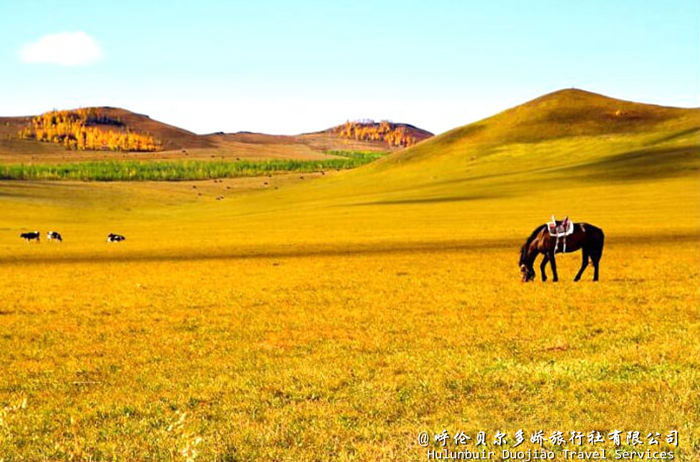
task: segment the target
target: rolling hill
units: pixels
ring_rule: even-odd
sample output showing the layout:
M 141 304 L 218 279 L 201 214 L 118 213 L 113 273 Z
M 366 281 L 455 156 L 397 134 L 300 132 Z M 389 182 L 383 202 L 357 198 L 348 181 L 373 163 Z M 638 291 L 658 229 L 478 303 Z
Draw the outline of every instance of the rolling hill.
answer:
M 124 109 L 111 107 L 88 108 L 93 109 L 113 120 L 118 120 L 127 128 L 136 132 L 149 134 L 160 140 L 164 150 L 183 148 L 202 148 L 209 147 L 213 144 L 205 138 L 183 129 L 154 120 L 146 115 L 135 113 Z M 28 125 L 32 116 L 25 116 L 21 117 L 0 117 L 0 138 L 15 137 L 22 128 Z
M 216 213 L 221 221 L 243 218 L 257 228 L 270 228 L 300 236 L 312 236 L 315 242 L 365 239 L 369 242 L 384 239 L 407 242 L 437 239 L 486 238 L 522 233 L 519 223 L 536 224 L 553 214 L 584 218 L 620 234 L 644 234 L 649 226 L 697 233 L 700 224 L 700 110 L 665 107 L 624 101 L 584 91 L 568 89 L 548 94 L 480 121 L 450 131 L 356 169 L 309 182 L 290 184 L 273 191 L 252 191 L 232 199 Z M 509 224 L 501 228 L 507 215 Z
M 391 124 L 391 129 L 404 135 L 409 143 L 389 143 L 382 135 L 372 139 L 344 136 L 339 130 L 343 125 L 315 132 L 291 136 L 247 132 L 227 133 L 221 132 L 201 135 L 152 119 L 145 115 L 114 107 L 84 108 L 98 112 L 103 118 L 119 122 L 119 129 L 152 136 L 160 143 L 157 152 L 131 152 L 128 157 L 147 159 L 186 159 L 233 158 L 256 160 L 265 159 L 292 159 L 311 160 L 328 158 L 327 151 L 394 151 L 431 137 L 431 133 L 408 124 Z M 108 158 L 125 158 L 126 154 L 100 150 L 68 151 L 62 146 L 50 143 L 40 143 L 31 139 L 19 139 L 18 134 L 31 124 L 33 116 L 17 117 L 0 117 L 0 162 L 6 163 L 19 162 L 28 163 L 97 160 Z
M 553 185 L 567 182 L 602 183 L 606 181 L 644 181 L 648 179 L 697 173 L 700 166 L 700 109 L 673 108 L 624 101 L 576 89 L 567 89 L 548 94 L 480 121 L 457 128 L 429 139 L 413 147 L 395 153 L 346 176 L 343 188 L 359 189 L 369 195 L 373 191 L 402 200 L 446 200 L 467 195 L 513 194 L 538 184 Z
M 364 236 L 370 240 L 391 236 L 409 241 L 430 236 L 495 235 L 505 232 L 496 228 L 496 214 L 507 214 L 513 221 L 549 218 L 552 213 L 585 216 L 595 224 L 625 223 L 626 232 L 642 232 L 647 223 L 640 220 L 649 206 L 658 207 L 652 219 L 667 227 L 674 220 L 696 230 L 699 218 L 697 190 L 700 185 L 700 109 L 671 108 L 624 101 L 580 90 L 571 89 L 553 92 L 488 118 L 425 140 L 352 171 L 337 172 L 312 181 L 299 179 L 278 184 L 262 180 L 248 185 L 243 193 L 228 196 L 234 183 L 212 183 L 211 195 L 226 194 L 225 204 L 207 205 L 199 203 L 208 196 L 200 196 L 187 186 L 158 186 L 158 190 L 170 190 L 187 210 L 195 234 L 198 220 L 209 221 L 213 213 L 220 222 L 246 223 L 259 229 L 276 229 L 278 233 L 313 236 L 314 241 Z M 240 152 L 244 145 L 252 158 L 263 150 L 268 155 L 287 155 L 294 149 L 297 155 L 319 154 L 307 145 L 295 144 L 294 138 L 248 133 L 206 135 L 213 143 L 230 143 L 230 148 L 200 148 L 187 152 Z M 126 194 L 147 198 L 154 186 L 131 184 Z M 143 204 L 146 210 L 159 205 L 160 199 Z M 74 190 L 70 197 L 71 204 L 82 196 Z

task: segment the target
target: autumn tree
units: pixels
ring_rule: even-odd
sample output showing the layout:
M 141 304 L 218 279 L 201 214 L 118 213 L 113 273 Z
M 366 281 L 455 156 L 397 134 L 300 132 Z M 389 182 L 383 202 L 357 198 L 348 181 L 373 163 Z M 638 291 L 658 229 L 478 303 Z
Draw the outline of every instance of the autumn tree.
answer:
M 51 111 L 32 118 L 29 125 L 21 130 L 19 134 L 20 138 L 33 139 L 43 142 L 62 144 L 66 149 L 91 150 L 136 151 L 158 151 L 162 145 L 150 135 L 133 132 L 117 118 L 113 118 L 98 109 L 92 108 L 84 108 L 75 110 Z
M 368 121 L 349 121 L 333 129 L 332 132 L 343 138 L 367 141 L 382 141 L 393 147 L 405 147 L 413 145 L 417 142 L 416 137 L 410 134 L 404 125 L 400 125 L 384 120 L 378 123 L 370 120 Z

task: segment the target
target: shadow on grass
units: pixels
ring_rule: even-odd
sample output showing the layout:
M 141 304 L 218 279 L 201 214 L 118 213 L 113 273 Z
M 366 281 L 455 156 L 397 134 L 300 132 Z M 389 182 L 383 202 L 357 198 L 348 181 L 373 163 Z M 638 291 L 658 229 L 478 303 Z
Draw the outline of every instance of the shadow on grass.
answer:
M 625 152 L 582 164 L 559 167 L 538 167 L 527 169 L 451 179 L 414 186 L 414 188 L 442 185 L 450 185 L 463 184 L 485 180 L 504 180 L 508 178 L 526 175 L 533 175 L 525 183 L 536 180 L 538 176 L 551 182 L 551 177 L 563 177 L 569 179 L 576 177 L 584 180 L 611 181 L 641 181 L 669 177 L 691 175 L 697 175 L 700 170 L 700 145 L 688 145 L 675 148 L 652 148 Z M 489 198 L 494 196 L 474 197 L 477 198 Z
M 695 133 L 700 132 L 700 127 L 694 127 L 689 129 L 680 131 L 663 137 L 658 139 L 654 141 L 655 144 L 659 144 L 665 142 L 674 140 Z
M 675 148 L 663 148 L 647 149 L 631 151 L 611 156 L 592 162 L 576 166 L 565 167 L 552 172 L 556 174 L 572 174 L 581 178 L 602 181 L 624 180 L 629 181 L 655 179 L 667 177 L 690 175 L 696 175 L 700 168 L 700 145 L 689 145 Z
M 23 264 L 29 262 L 36 262 L 58 264 L 70 264 L 187 261 L 266 259 L 289 258 L 314 258 L 344 256 L 385 255 L 419 253 L 483 251 L 494 250 L 499 251 L 512 250 L 513 262 L 516 266 L 519 249 L 528 234 L 524 232 L 522 236 L 505 238 L 420 241 L 411 242 L 381 241 L 370 243 L 337 243 L 301 244 L 292 248 L 288 246 L 271 248 L 235 246 L 227 248 L 193 249 L 186 254 L 171 254 L 180 249 L 155 249 L 151 251 L 140 251 L 132 253 L 122 253 L 128 250 L 127 243 L 120 248 L 111 247 L 103 253 L 75 254 L 25 254 L 13 256 L 8 254 L 0 256 L 0 264 Z M 606 236 L 606 248 L 624 245 L 649 245 L 667 242 L 678 243 L 697 243 L 700 238 L 700 230 L 673 234 L 656 234 L 614 235 Z

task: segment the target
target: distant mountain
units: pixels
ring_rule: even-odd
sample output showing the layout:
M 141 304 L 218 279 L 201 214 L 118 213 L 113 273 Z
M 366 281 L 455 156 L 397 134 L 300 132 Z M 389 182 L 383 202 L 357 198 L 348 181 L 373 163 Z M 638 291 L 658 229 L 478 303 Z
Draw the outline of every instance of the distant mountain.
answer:
M 135 113 L 124 109 L 107 106 L 48 112 L 38 116 L 10 117 L 0 117 L 0 161 L 26 160 L 29 154 L 33 161 L 67 159 L 90 159 L 92 151 L 104 155 L 105 151 L 158 151 L 154 156 L 171 158 L 175 156 L 235 158 L 294 158 L 307 159 L 325 157 L 328 151 L 344 150 L 391 151 L 405 148 L 432 136 L 431 133 L 408 124 L 400 124 L 388 122 L 350 122 L 317 132 L 291 136 L 246 132 L 228 133 L 221 132 L 201 135 L 152 119 L 146 115 Z
M 91 107 L 71 110 L 57 111 L 51 111 L 38 116 L 14 117 L 0 117 L 0 135 L 4 138 L 19 137 L 23 131 L 28 131 L 30 139 L 34 137 L 32 133 L 37 123 L 46 119 L 54 128 L 67 119 L 75 124 L 80 122 L 83 126 L 95 128 L 104 132 L 112 131 L 116 133 L 127 132 L 148 135 L 158 140 L 159 148 L 164 150 L 182 148 L 202 148 L 212 146 L 210 141 L 196 134 L 152 119 L 145 115 L 135 113 L 124 109 L 111 107 Z M 42 128 L 47 129 L 47 123 Z

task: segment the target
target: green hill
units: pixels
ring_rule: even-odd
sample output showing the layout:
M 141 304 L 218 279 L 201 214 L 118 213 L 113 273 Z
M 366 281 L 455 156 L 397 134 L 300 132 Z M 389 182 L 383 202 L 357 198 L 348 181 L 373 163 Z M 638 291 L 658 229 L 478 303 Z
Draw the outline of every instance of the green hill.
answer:
M 457 128 L 422 142 L 411 148 L 397 152 L 371 165 L 347 175 L 337 187 L 365 194 L 379 193 L 395 200 L 447 200 L 471 195 L 480 196 L 513 193 L 535 187 L 556 188 L 567 182 L 642 181 L 652 178 L 697 173 L 700 163 L 700 109 L 673 108 L 623 101 L 580 90 L 570 89 L 551 93 L 483 120 Z

